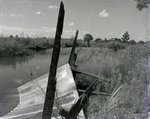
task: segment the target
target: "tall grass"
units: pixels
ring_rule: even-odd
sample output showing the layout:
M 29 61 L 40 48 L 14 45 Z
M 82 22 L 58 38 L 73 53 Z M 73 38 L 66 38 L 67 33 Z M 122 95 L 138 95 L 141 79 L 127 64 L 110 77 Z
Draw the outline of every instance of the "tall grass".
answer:
M 147 104 L 148 100 L 147 99 L 147 88 L 148 62 L 149 51 L 147 45 L 134 45 L 126 48 L 127 49 L 116 51 L 118 52 L 113 52 L 112 50 L 105 48 L 89 48 L 91 49 L 84 48 L 78 53 L 78 57 L 77 64 L 80 66 L 78 67 L 93 73 L 94 73 L 102 79 L 106 79 L 108 81 L 102 81 L 98 86 L 96 90 L 99 91 L 108 93 L 113 95 L 107 97 L 101 96 L 92 96 L 90 102 L 89 108 L 88 109 L 89 119 L 134 119 L 138 117 L 141 119 L 143 118 L 144 119 L 147 115 L 147 108 L 148 110 Z M 90 85 L 93 80 L 88 77 L 81 75 L 77 75 L 76 81 L 78 86 L 79 87 L 84 89 Z

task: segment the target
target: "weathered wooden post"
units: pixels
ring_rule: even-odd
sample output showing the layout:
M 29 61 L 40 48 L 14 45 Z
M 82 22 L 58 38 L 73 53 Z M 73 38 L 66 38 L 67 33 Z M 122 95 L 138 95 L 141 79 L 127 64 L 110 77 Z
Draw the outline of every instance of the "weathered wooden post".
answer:
M 72 117 L 72 119 L 76 119 L 77 117 L 77 116 L 81 110 L 81 108 L 82 110 L 85 105 L 86 105 L 87 101 L 87 100 L 90 96 L 94 90 L 98 83 L 97 84 L 98 80 L 96 79 L 88 88 L 80 97 L 76 103 L 74 104 L 68 114 L 68 115 Z M 71 118 L 67 118 L 65 119 L 69 119 Z
M 65 14 L 64 5 L 62 1 L 60 4 L 59 14 L 58 16 L 57 27 L 55 35 L 55 38 L 53 50 L 51 63 L 50 68 L 49 74 L 47 87 L 45 100 L 43 112 L 42 119 L 50 119 L 52 114 L 54 100 L 56 88 L 56 74 L 58 61 L 59 57 L 60 49 L 61 41 L 60 43 L 63 28 L 64 16 Z
M 75 37 L 72 48 L 71 52 L 68 63 L 71 65 L 69 66 L 75 66 L 76 58 L 77 58 L 77 54 L 75 53 L 76 43 L 79 31 L 77 29 L 75 36 Z

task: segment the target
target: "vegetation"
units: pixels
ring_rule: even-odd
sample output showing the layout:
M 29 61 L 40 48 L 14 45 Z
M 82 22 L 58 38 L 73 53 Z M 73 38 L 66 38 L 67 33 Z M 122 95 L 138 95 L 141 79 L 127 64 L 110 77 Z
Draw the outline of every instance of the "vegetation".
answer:
M 88 115 L 89 119 L 93 118 L 94 119 L 133 119 L 137 118 L 142 119 L 146 118 L 147 114 L 148 105 L 147 92 L 146 93 L 147 87 L 147 79 L 149 74 L 148 71 L 148 60 L 149 54 L 148 45 L 146 44 L 144 45 L 138 44 L 134 45 L 131 45 L 125 49 L 114 52 L 111 50 L 107 48 L 82 48 L 78 54 L 77 63 L 79 67 L 89 72 L 91 72 L 99 76 L 100 83 L 98 85 L 96 89 L 96 91 L 100 92 L 104 92 L 108 94 L 112 94 L 110 96 L 96 95 L 91 97 L 90 100 L 88 108 Z M 83 75 L 77 75 L 76 79 L 77 87 L 81 89 L 85 89 L 95 80 L 90 77 Z M 108 81 L 103 81 L 103 79 L 107 80 Z
M 11 34 L 10 37 L 0 37 L 0 56 L 22 56 L 31 55 L 35 53 L 36 51 L 49 49 L 53 47 L 54 38 L 39 37 L 35 38 L 26 37 L 28 38 L 21 37 L 17 37 L 19 36 L 13 37 Z M 116 38 L 106 39 L 96 38 L 93 42 L 93 36 L 90 34 L 85 34 L 83 40 L 78 40 L 77 43 L 77 47 L 98 47 L 107 48 L 111 49 L 116 52 L 117 51 L 125 48 L 131 45 L 139 44 L 144 45 L 145 43 L 144 41 L 140 41 L 136 43 L 135 40 L 130 40 L 130 35 L 127 31 L 123 34 L 122 38 Z M 61 40 L 61 47 L 63 48 L 72 47 L 73 39 L 74 38 L 67 38 Z M 87 45 L 85 42 L 83 41 L 87 41 Z M 91 44 L 90 42 L 91 40 Z
M 85 34 L 83 40 L 86 41 L 87 41 L 87 46 L 90 47 L 90 41 L 94 40 L 93 39 L 93 36 L 90 34 Z
M 129 41 L 130 37 L 129 33 L 127 31 L 122 35 L 122 39 L 121 37 L 123 43 L 127 43 Z
M 140 11 L 144 9 L 144 8 L 148 8 L 148 6 L 150 2 L 150 0 L 135 0 L 137 3 L 137 7 Z

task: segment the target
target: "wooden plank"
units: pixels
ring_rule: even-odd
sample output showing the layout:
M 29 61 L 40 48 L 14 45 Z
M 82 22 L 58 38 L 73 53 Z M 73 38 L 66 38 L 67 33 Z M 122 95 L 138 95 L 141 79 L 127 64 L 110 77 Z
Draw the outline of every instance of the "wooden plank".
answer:
M 72 71 L 77 73 L 86 75 L 97 79 L 100 79 L 100 77 L 96 75 L 82 70 L 72 66 L 70 66 Z M 106 81 L 108 80 L 104 79 L 102 79 Z
M 56 73 L 57 67 L 60 51 L 60 42 L 63 29 L 64 15 L 65 14 L 64 5 L 62 1 L 60 4 L 59 14 L 58 19 L 56 32 L 55 37 L 54 45 L 53 50 L 51 63 L 50 67 L 50 71 L 48 80 L 46 94 L 44 106 L 42 119 L 50 119 L 52 114 L 52 110 L 53 106 L 55 93 L 56 89 L 55 90 L 56 86 Z
M 2 117 L 0 117 L 0 119 L 22 119 L 26 118 L 27 119 L 32 115 L 41 113 L 40 117 L 39 115 L 38 117 L 41 119 L 43 110 L 45 95 L 46 89 L 46 85 L 48 81 L 48 75 L 49 75 L 48 73 L 44 75 L 19 87 L 18 88 L 19 95 L 20 99 L 20 101 L 17 107 L 9 113 L 6 115 Z M 59 113 L 60 111 L 61 106 L 64 110 L 69 111 L 73 104 L 74 105 L 76 103 L 79 98 L 79 96 L 77 90 L 72 73 L 69 64 L 67 64 L 62 66 L 57 69 L 56 78 L 57 78 L 56 82 L 56 90 L 54 104 L 53 108 L 52 119 L 57 119 L 57 118 L 61 119 L 61 117 Z M 81 112 L 79 114 L 80 119 L 85 119 L 82 109 Z M 44 90 L 44 94 L 43 92 Z M 34 115 L 33 118 L 34 119 Z
M 108 96 L 112 96 L 109 94 L 101 92 L 97 92 L 93 91 L 92 94 L 95 95 L 101 95 Z M 78 89 L 78 92 L 81 92 L 83 93 L 87 90 L 84 90 Z
M 74 67 L 72 66 L 70 66 L 72 71 L 80 74 L 84 74 L 91 77 L 96 78 L 100 78 L 98 76 L 90 73 L 82 70 Z

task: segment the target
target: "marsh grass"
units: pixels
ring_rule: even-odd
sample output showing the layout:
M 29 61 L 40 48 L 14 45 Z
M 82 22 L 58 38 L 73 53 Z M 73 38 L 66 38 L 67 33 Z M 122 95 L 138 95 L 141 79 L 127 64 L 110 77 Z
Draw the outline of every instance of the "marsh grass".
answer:
M 89 108 L 88 109 L 89 119 L 133 119 L 137 118 L 144 119 L 147 117 L 147 112 L 148 108 L 147 103 L 148 102 L 147 97 L 147 87 L 148 65 L 148 61 L 149 51 L 147 46 L 145 45 L 133 45 L 135 46 L 130 46 L 125 49 L 114 52 L 113 51 L 106 48 L 91 48 L 89 49 L 85 48 L 81 49 L 81 52 L 79 52 L 77 63 L 79 66 L 79 68 L 82 68 L 87 71 L 92 72 L 98 76 L 102 78 L 107 80 L 108 81 L 103 81 L 97 86 L 96 90 L 99 91 L 108 93 L 113 95 L 107 97 L 101 96 L 92 96 L 90 100 Z M 84 89 L 90 85 L 93 80 L 88 77 L 81 75 L 77 76 L 76 80 L 77 86 Z
M 88 108 L 88 118 L 91 119 L 144 119 L 147 117 L 148 105 L 147 90 L 147 86 L 149 71 L 148 65 L 149 51 L 148 45 L 140 45 L 138 44 L 136 45 L 129 46 L 125 49 L 119 50 L 115 52 L 111 49 L 107 48 L 101 48 L 103 47 L 97 48 L 92 47 L 90 48 L 82 47 L 78 47 L 76 51 L 78 55 L 76 64 L 77 64 L 79 68 L 89 72 L 93 73 L 98 76 L 101 83 L 98 84 L 96 91 L 104 92 L 112 95 L 109 96 L 95 95 L 90 97 Z M 93 78 L 81 74 L 77 75 L 75 80 L 78 88 L 83 89 L 87 89 L 94 80 Z M 60 55 L 68 59 L 70 54 L 71 48 L 62 48 Z M 102 80 L 105 79 L 105 81 Z

